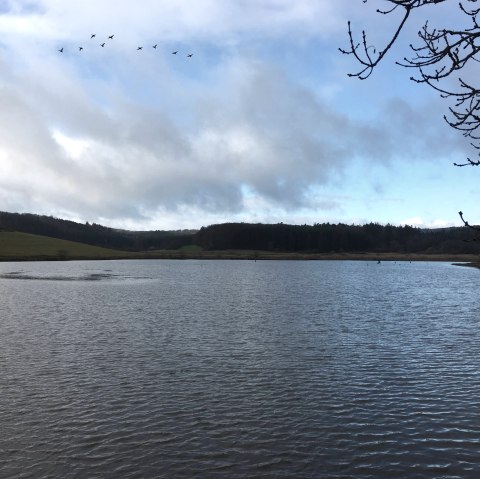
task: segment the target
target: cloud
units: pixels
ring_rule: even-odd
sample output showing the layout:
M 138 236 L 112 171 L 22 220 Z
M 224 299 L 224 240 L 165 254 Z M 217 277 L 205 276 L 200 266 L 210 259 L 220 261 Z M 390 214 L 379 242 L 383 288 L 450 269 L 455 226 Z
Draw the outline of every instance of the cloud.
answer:
M 28 34 L 50 38 L 78 40 L 80 36 L 96 32 L 99 36 L 117 32 L 119 42 L 155 38 L 161 41 L 175 41 L 180 42 L 205 38 L 209 40 L 215 39 L 230 42 L 242 42 L 245 36 L 278 37 L 299 36 L 326 36 L 344 26 L 340 13 L 345 0 L 339 1 L 335 7 L 327 0 L 313 2 L 306 0 L 200 0 L 193 2 L 174 0 L 141 0 L 133 4 L 129 1 L 107 0 L 86 0 L 65 2 L 61 0 L 12 1 L 2 5 L 4 14 L 0 24 L 0 30 Z
M 332 199 L 320 193 L 324 186 L 342 183 L 353 162 L 361 162 L 367 170 L 373 165 L 388 166 L 391 161 L 423 161 L 461 148 L 460 143 L 430 122 L 435 103 L 413 107 L 404 100 L 390 98 L 382 106 L 373 101 L 371 113 L 364 119 L 353 110 L 335 108 L 335 99 L 342 94 L 342 88 L 323 77 L 323 68 L 318 70 L 319 89 L 325 84 L 334 92 L 326 102 L 294 72 L 274 55 L 259 55 L 257 48 L 248 48 L 260 38 L 268 43 L 297 34 L 294 41 L 315 43 L 344 28 L 343 13 L 349 2 L 341 1 L 335 9 L 330 1 L 286 0 L 203 1 L 193 2 L 143 0 L 133 8 L 131 2 L 43 0 L 35 3 L 9 2 L 8 14 L 0 15 L 0 30 L 5 35 L 0 53 L 0 131 L 0 196 L 8 208 L 118 224 L 146 223 L 152 218 L 233 218 L 248 214 L 259 217 L 308 216 L 313 210 L 340 211 L 342 207 L 341 193 Z M 90 46 L 90 33 L 117 34 L 105 49 Z M 139 55 L 136 44 L 158 39 L 163 42 L 161 50 L 146 49 Z M 183 56 L 171 56 L 170 45 L 179 41 Z M 193 45 L 198 45 L 191 63 L 187 63 L 184 52 Z M 79 39 L 85 39 L 85 52 L 80 54 L 77 49 Z M 65 44 L 64 55 L 56 49 Z
M 405 225 L 417 227 L 422 228 L 446 228 L 456 226 L 460 226 L 458 221 L 454 222 L 450 221 L 447 221 L 443 219 L 432 219 L 425 221 L 420 217 L 416 216 L 411 218 L 406 219 L 400 222 L 400 225 Z
M 99 103 L 90 93 L 91 86 L 78 77 L 76 71 L 53 60 L 47 72 L 37 75 L 34 83 L 28 74 L 2 91 L 1 129 L 8 132 L 1 140 L 3 175 L 27 197 L 31 191 L 31 208 L 38 199 L 49 208 L 56 204 L 76 215 L 100 215 L 107 218 L 118 219 L 127 215 L 140 218 L 152 214 L 160 207 L 172 211 L 191 205 L 206 211 L 239 213 L 246 205 L 242 188 L 246 186 L 257 195 L 287 210 L 312 206 L 308 193 L 314 187 L 327 184 L 333 177 L 344 174 L 352 161 L 360 157 L 380 163 L 395 155 L 404 156 L 430 148 L 430 138 L 417 135 L 404 120 L 416 112 L 401 103 L 395 105 L 395 115 L 382 126 L 358 123 L 326 106 L 307 89 L 296 84 L 278 67 L 251 59 L 235 58 L 217 67 L 218 80 L 215 85 L 197 85 L 190 93 L 186 88 L 189 82 L 171 72 L 173 85 L 167 82 L 162 88 L 172 88 L 172 95 L 179 98 L 179 107 L 163 109 L 162 101 L 149 107 L 129 100 L 132 93 L 129 87 L 107 83 L 96 86 L 97 90 L 111 89 Z M 150 77 L 140 69 L 132 73 L 132 81 L 139 89 L 151 88 Z

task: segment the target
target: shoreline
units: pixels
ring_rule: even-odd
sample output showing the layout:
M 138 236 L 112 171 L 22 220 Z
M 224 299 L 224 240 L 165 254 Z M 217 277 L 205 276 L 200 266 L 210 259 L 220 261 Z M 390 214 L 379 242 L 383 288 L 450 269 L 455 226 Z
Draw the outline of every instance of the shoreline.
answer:
M 310 261 L 341 260 L 364 261 L 390 261 L 408 262 L 427 261 L 450 262 L 463 266 L 480 266 L 480 260 L 479 255 L 463 254 L 438 254 L 416 253 L 319 253 L 252 251 L 204 251 L 200 252 L 166 251 L 138 252 L 118 252 L 118 255 L 83 255 L 79 254 L 45 255 L 12 255 L 0 256 L 0 262 L 56 261 L 82 261 L 152 259 L 157 260 L 251 260 L 261 260 Z

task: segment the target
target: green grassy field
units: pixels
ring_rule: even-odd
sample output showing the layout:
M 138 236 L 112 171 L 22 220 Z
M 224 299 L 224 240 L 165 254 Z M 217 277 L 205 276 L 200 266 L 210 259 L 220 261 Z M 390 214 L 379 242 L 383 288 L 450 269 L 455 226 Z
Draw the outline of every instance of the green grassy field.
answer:
M 17 232 L 0 232 L 0 260 L 6 261 L 23 260 L 58 260 L 81 259 L 110 259 L 127 257 L 127 253 L 117 251 L 70 241 L 63 240 L 42 236 Z

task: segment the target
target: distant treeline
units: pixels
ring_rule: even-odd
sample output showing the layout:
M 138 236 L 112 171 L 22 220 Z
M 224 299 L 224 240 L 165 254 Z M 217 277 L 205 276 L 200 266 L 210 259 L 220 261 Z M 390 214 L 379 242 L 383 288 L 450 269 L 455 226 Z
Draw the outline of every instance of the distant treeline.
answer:
M 397 252 L 416 253 L 420 252 L 431 253 L 480 253 L 480 243 L 469 241 L 472 237 L 472 232 L 465 227 L 434 229 L 422 229 L 409 226 L 396 226 L 373 223 L 360 226 L 341 224 L 327 224 L 303 225 L 227 223 L 202 228 L 195 236 L 196 244 L 207 250 L 221 250 L 230 249 L 320 253 L 341 252 Z
M 371 223 L 364 225 L 328 224 L 330 223 L 307 225 L 228 223 L 202 227 L 199 231 L 191 230 L 167 231 L 132 231 L 113 229 L 93 223 L 80 223 L 41 215 L 0 212 L 0 230 L 25 232 L 115 249 L 131 251 L 141 251 L 167 249 L 172 250 L 191 245 L 199 246 L 205 250 L 240 250 L 319 253 L 344 252 L 380 252 L 429 253 L 467 253 L 480 254 L 480 242 L 472 240 L 472 232 L 468 228 L 462 227 L 434 229 L 424 229 L 408 226 L 396 226 Z

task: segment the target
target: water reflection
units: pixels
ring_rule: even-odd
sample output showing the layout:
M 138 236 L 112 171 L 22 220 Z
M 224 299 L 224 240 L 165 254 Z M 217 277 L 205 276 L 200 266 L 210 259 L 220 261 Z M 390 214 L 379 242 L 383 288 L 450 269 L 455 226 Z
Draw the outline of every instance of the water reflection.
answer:
M 111 270 L 102 270 L 104 271 L 92 272 L 85 272 L 81 274 L 72 275 L 64 274 L 56 274 L 32 272 L 20 271 L 11 271 L 0 274 L 0 279 L 26 280 L 49 281 L 91 281 L 114 280 L 151 279 L 153 278 L 142 276 L 134 276 L 123 274 L 119 274 L 111 273 Z

